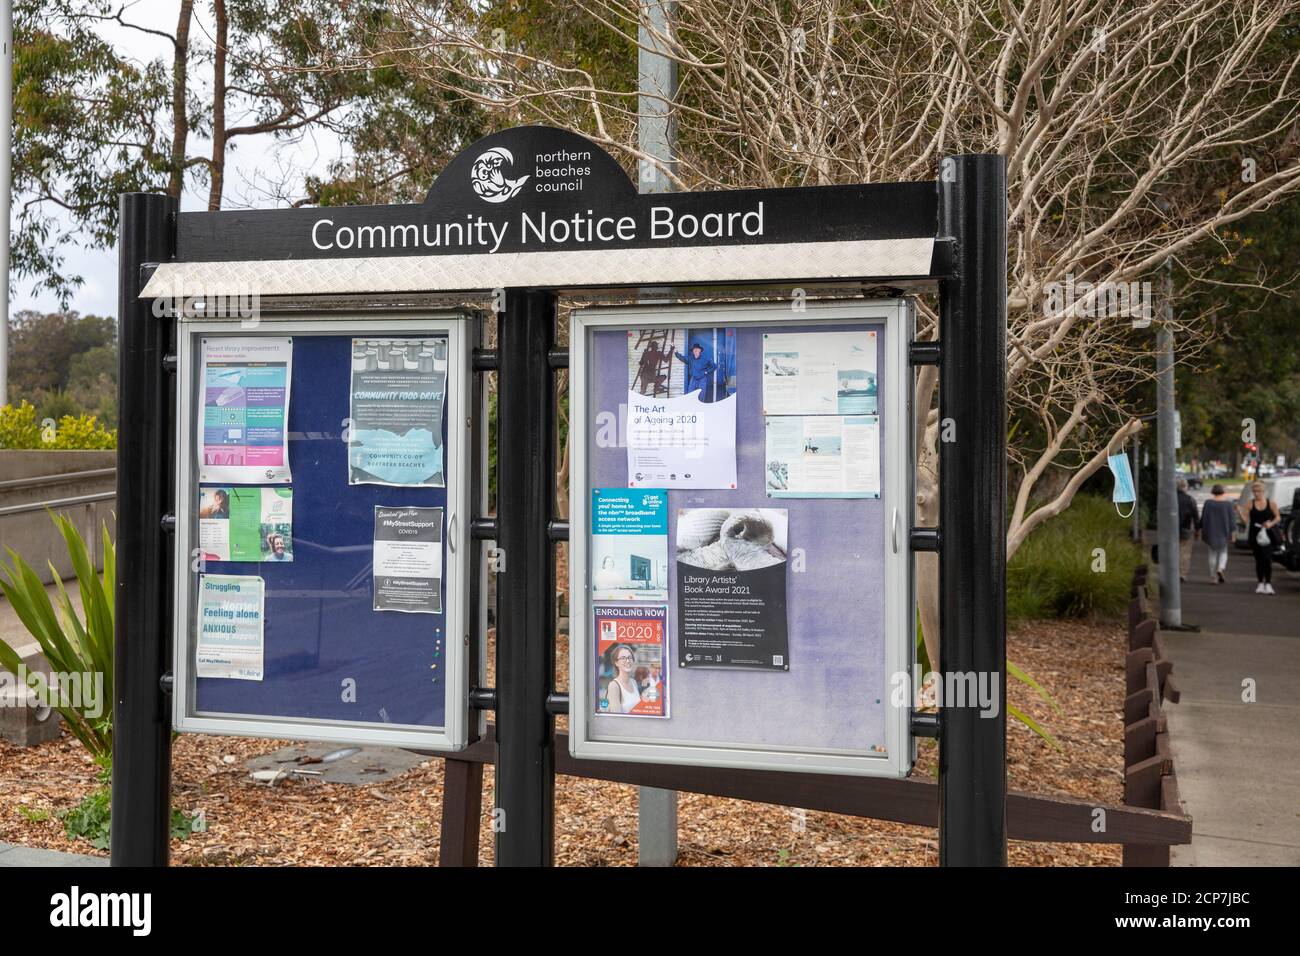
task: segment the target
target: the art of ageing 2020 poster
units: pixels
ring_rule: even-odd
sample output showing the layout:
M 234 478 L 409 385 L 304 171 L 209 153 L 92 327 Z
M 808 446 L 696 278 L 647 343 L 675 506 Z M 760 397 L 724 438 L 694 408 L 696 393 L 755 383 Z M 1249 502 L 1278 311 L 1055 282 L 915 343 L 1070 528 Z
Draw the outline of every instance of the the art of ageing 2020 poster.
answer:
M 627 447 L 628 487 L 672 489 L 734 489 L 736 485 L 736 330 L 732 328 L 667 329 L 637 329 L 627 332 Z

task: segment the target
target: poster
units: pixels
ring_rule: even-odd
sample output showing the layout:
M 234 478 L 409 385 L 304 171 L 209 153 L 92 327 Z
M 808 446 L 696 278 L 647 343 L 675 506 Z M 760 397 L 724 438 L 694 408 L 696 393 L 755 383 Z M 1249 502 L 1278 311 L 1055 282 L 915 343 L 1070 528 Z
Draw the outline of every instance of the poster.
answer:
M 442 417 L 448 370 L 448 349 L 446 336 L 418 338 L 353 339 L 352 348 L 348 442 L 349 484 L 378 484 L 402 486 L 445 487 Z
M 204 575 L 199 576 L 199 593 L 196 662 L 196 676 L 200 678 L 222 678 L 261 681 L 264 676 L 264 621 L 265 591 L 263 578 L 256 576 Z
M 291 337 L 203 338 L 201 346 L 203 399 L 199 481 L 203 483 L 289 483 L 291 479 L 287 446 L 287 422 L 292 374 L 292 338 Z
M 595 605 L 593 609 L 596 646 L 596 709 L 597 714 L 622 717 L 650 717 L 665 718 L 669 716 L 668 674 L 664 666 L 666 655 L 667 609 L 666 605 L 626 606 Z
M 292 507 L 292 489 L 276 487 L 206 487 L 199 490 L 199 546 L 204 560 L 242 562 L 291 562 L 293 558 Z
M 832 498 L 880 497 L 879 439 L 879 419 L 875 416 L 811 416 L 788 415 L 766 417 L 766 486 L 768 497 Z
M 787 510 L 783 509 L 694 508 L 677 510 L 676 557 L 679 665 L 685 667 L 723 667 L 789 671 L 790 666 L 786 601 Z
M 628 367 L 627 437 L 628 487 L 651 487 L 669 489 L 734 489 L 736 485 L 736 331 L 732 328 L 669 329 L 641 329 L 628 331 L 627 359 Z
M 876 354 L 876 331 L 848 331 L 844 332 L 771 333 L 763 335 L 763 407 L 765 415 L 877 415 L 878 411 Z
M 668 601 L 668 519 L 666 490 L 632 490 L 621 488 L 593 489 L 591 514 L 592 542 L 591 567 L 593 601 L 640 601 L 652 603 Z
M 375 506 L 373 550 L 373 610 L 378 611 L 397 611 L 409 613 L 442 613 L 442 577 L 443 509 L 430 507 L 393 507 Z

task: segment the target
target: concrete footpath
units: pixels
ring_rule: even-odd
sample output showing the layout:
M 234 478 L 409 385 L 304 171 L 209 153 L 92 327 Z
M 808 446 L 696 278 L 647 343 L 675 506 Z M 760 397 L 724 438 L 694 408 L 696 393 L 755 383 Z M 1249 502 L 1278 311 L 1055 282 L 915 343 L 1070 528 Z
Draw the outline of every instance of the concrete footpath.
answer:
M 11 867 L 103 867 L 109 866 L 109 859 L 53 850 L 32 848 L 4 843 L 0 843 L 0 868 Z
M 1300 658 L 1300 577 L 1273 565 L 1274 596 L 1256 595 L 1253 559 L 1248 551 L 1231 550 L 1225 586 L 1208 584 L 1207 549 L 1197 541 L 1182 594 L 1182 621 L 1201 628 L 1201 632 L 1161 631 L 1182 695 L 1180 703 L 1165 706 L 1181 799 L 1193 819 L 1193 843 L 1172 849 L 1172 864 L 1179 866 L 1300 866 Z M 1243 700 L 1253 686 L 1253 703 Z

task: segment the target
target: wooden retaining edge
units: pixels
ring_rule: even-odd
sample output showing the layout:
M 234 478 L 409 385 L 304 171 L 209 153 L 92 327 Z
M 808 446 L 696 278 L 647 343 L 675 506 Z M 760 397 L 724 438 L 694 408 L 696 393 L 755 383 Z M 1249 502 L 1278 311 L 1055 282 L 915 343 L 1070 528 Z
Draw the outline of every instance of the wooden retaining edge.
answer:
M 1125 805 L 1180 815 L 1190 823 L 1180 803 L 1166 719 L 1162 710 L 1163 701 L 1178 702 L 1181 694 L 1172 673 L 1173 663 L 1167 658 L 1157 622 L 1151 614 L 1146 594 L 1146 570 L 1144 566 L 1134 577 L 1128 614 L 1129 632 L 1129 650 L 1125 660 L 1126 697 L 1124 703 Z M 1170 862 L 1170 845 L 1139 844 L 1125 843 L 1123 850 L 1123 866 L 1168 866 Z
M 871 778 L 840 775 L 730 769 L 577 759 L 568 753 L 567 733 L 553 735 L 555 771 L 560 774 L 638 786 L 647 786 L 931 827 L 938 826 L 938 786 L 934 780 L 922 778 Z M 1074 798 L 1008 791 L 1007 830 L 1011 839 L 1041 842 L 1160 845 L 1188 843 L 1191 837 L 1191 821 L 1183 814 L 1130 806 L 1101 804 Z M 446 762 L 487 763 L 495 759 L 494 728 L 491 724 L 485 737 Z M 1104 811 L 1105 827 L 1101 832 L 1095 830 L 1098 809 Z M 453 847 L 468 861 L 468 842 L 462 841 Z M 453 798 L 444 798 L 449 807 Z

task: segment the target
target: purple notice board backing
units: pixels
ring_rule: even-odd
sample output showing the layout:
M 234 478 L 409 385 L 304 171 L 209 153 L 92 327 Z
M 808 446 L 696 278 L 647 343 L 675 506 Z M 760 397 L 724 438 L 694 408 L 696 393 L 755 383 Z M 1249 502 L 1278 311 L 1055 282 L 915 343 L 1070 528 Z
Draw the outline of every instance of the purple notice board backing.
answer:
M 891 689 L 886 671 L 885 624 L 885 503 L 879 498 L 772 498 L 766 494 L 762 364 L 763 334 L 875 331 L 880 425 L 880 476 L 886 481 L 885 451 L 893 408 L 888 407 L 886 323 L 864 308 L 862 321 L 817 325 L 811 308 L 806 322 L 791 321 L 789 309 L 771 312 L 771 323 L 736 324 L 735 359 L 737 488 L 733 489 L 668 491 L 668 563 L 674 564 L 678 509 L 709 507 L 785 509 L 788 513 L 786 583 L 789 670 L 750 670 L 680 666 L 677 581 L 668 573 L 668 660 L 672 681 L 671 717 L 657 720 L 586 715 L 587 737 L 593 741 L 634 741 L 833 754 L 883 755 L 887 751 L 886 715 Z M 622 326 L 600 326 L 589 333 L 586 423 L 587 485 L 575 481 L 573 494 L 590 496 L 593 488 L 627 488 L 629 459 L 622 443 L 601 442 L 601 423 L 625 420 L 628 397 L 628 328 L 655 328 L 642 314 Z M 726 310 L 696 312 L 690 326 L 728 326 Z M 575 641 L 590 636 L 591 622 L 572 622 Z M 591 541 L 587 536 L 589 582 Z

